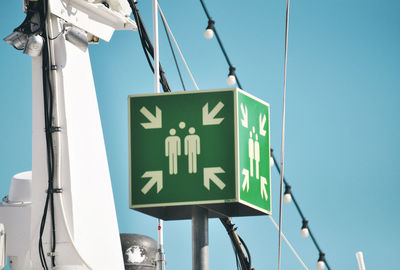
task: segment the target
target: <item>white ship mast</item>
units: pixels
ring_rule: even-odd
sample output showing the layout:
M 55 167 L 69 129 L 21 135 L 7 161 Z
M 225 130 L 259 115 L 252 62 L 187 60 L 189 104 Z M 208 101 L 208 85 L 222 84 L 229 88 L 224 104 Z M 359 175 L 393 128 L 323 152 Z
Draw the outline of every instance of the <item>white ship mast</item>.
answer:
M 87 45 L 87 41 L 95 41 L 99 38 L 109 42 L 114 30 L 136 30 L 136 24 L 129 18 L 131 10 L 128 3 L 122 0 L 108 0 L 104 1 L 90 0 L 49 0 L 46 24 L 48 40 L 46 40 L 49 52 L 51 73 L 50 77 L 53 90 L 53 109 L 52 134 L 54 154 L 54 184 L 53 188 L 56 238 L 56 252 L 51 252 L 52 243 L 50 217 L 49 213 L 42 239 L 45 258 L 49 269 L 66 270 L 78 269 L 115 270 L 124 269 L 117 221 L 111 184 L 99 112 Z M 14 270 L 42 269 L 38 248 L 39 244 L 39 234 L 48 188 L 48 176 L 44 109 L 42 55 L 32 57 L 32 171 L 18 174 L 13 178 L 8 199 L 0 206 L 0 223 L 4 223 L 7 236 L 7 254 L 10 259 L 10 266 Z M 9 36 L 8 42 L 15 46 L 27 39 L 31 40 L 29 36 L 16 36 L 17 31 Z M 25 52 L 34 55 L 35 47 L 25 43 Z M 57 265 L 52 268 L 52 256 Z M 33 2 L 38 0 L 31 0 L 26 6 Z

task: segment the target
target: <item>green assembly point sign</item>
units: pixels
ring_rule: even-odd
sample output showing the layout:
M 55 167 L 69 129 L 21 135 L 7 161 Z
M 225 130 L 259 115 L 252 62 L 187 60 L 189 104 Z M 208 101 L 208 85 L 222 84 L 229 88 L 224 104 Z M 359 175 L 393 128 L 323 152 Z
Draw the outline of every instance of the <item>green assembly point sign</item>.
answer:
M 212 210 L 210 216 L 226 215 L 231 216 L 241 216 L 267 214 L 271 212 L 270 187 L 270 175 L 269 108 L 268 104 L 238 89 L 182 92 L 129 96 L 130 186 L 130 207 L 148 214 L 165 219 L 182 219 L 191 218 L 191 205 L 201 205 Z

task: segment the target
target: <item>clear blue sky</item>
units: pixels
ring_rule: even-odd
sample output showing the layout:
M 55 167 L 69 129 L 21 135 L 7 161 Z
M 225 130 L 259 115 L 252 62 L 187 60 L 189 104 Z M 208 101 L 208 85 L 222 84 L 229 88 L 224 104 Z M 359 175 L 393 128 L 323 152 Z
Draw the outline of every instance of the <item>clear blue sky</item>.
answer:
M 313 0 L 293 1 L 291 7 L 288 65 L 286 163 L 286 176 L 301 207 L 332 269 L 358 269 L 354 253 L 363 250 L 367 269 L 398 269 L 400 214 L 397 197 L 400 186 L 399 144 L 400 56 L 400 2 L 393 0 L 347 0 L 321 1 Z M 120 232 L 145 234 L 156 238 L 156 219 L 128 209 L 128 153 L 127 98 L 129 94 L 148 93 L 153 91 L 153 78 L 145 59 L 136 32 L 117 32 L 109 43 L 104 42 L 90 46 L 90 51 L 115 198 Z M 285 1 L 270 1 L 208 0 L 207 5 L 245 91 L 271 103 L 271 141 L 279 159 L 281 127 Z M 7 195 L 12 174 L 31 169 L 31 59 L 4 42 L 0 42 L 0 76 L 1 80 L 0 103 L 0 196 Z M 227 66 L 215 40 L 205 40 L 202 35 L 208 22 L 198 0 L 160 0 L 160 4 L 201 89 L 226 88 Z M 240 234 L 250 249 L 255 269 L 277 269 L 277 233 L 267 217 L 234 218 Z M 191 221 L 172 221 L 165 224 L 167 269 L 191 269 Z M 283 230 L 310 269 L 315 269 L 318 253 L 310 239 L 299 238 L 301 221 L 293 205 L 284 205 Z M 227 235 L 218 220 L 210 220 L 210 269 L 235 269 L 234 255 Z M 0 38 L 4 37 L 23 21 L 22 0 L 3 0 L 0 10 Z M 161 46 L 161 61 L 173 90 L 182 90 L 162 27 L 160 28 Z M 303 269 L 284 243 L 281 269 Z M 278 218 L 279 176 L 273 168 L 272 181 L 273 217 Z M 151 1 L 139 1 L 139 7 L 149 32 L 151 32 Z M 185 72 L 185 82 L 189 89 L 194 88 Z

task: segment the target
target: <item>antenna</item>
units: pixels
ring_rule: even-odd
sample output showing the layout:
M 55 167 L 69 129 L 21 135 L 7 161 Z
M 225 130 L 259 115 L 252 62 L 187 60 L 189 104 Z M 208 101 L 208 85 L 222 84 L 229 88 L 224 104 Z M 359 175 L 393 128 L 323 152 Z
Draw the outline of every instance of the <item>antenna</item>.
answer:
M 365 267 L 364 261 L 363 254 L 360 250 L 359 252 L 356 252 L 355 256 L 356 254 L 356 256 L 359 268 L 359 270 L 363 270 L 367 269 Z

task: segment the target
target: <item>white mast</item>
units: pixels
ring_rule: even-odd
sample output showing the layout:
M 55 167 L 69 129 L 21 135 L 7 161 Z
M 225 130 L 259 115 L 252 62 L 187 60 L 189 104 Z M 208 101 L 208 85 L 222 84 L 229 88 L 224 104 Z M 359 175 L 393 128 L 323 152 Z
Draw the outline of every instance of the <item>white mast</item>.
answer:
M 53 136 L 55 156 L 55 188 L 62 188 L 62 193 L 54 193 L 56 241 L 57 246 L 55 254 L 51 253 L 50 223 L 48 217 L 43 237 L 43 245 L 47 263 L 49 269 L 66 270 L 90 269 L 99 270 L 124 270 L 119 233 L 103 135 L 88 50 L 73 37 L 69 39 L 64 35 L 65 30 L 92 37 L 97 36 L 109 42 L 114 30 L 129 30 L 136 29 L 136 24 L 129 19 L 130 8 L 127 2 L 122 0 L 107 0 L 107 5 L 83 0 L 72 0 L 68 2 L 57 0 L 49 0 L 49 12 L 46 24 L 50 39 L 48 45 L 50 58 L 51 80 L 54 95 L 53 126 L 60 128 Z M 42 269 L 38 251 L 39 229 L 45 203 L 47 188 L 47 165 L 43 94 L 42 56 L 32 57 L 32 172 L 20 174 L 14 177 L 9 196 L 10 201 L 0 207 L 0 219 L 4 221 L 10 244 L 6 254 L 12 259 L 10 265 L 13 270 Z M 31 189 L 31 196 L 21 201 L 11 200 L 24 188 Z M 51 268 L 51 256 L 55 256 L 56 268 Z

